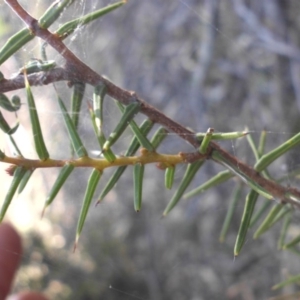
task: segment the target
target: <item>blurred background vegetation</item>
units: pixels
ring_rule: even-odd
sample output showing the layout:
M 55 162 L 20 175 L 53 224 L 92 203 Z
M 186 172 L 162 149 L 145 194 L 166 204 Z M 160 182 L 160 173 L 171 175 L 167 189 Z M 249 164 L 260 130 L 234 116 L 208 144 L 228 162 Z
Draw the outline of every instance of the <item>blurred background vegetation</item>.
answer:
M 77 219 L 90 170 L 76 170 L 42 220 L 40 215 L 46 195 L 57 175 L 58 170 L 37 171 L 23 194 L 13 201 L 7 218 L 23 232 L 25 249 L 22 266 L 16 282 L 16 289 L 33 288 L 46 292 L 52 299 L 193 299 L 262 299 L 295 291 L 294 285 L 275 293 L 270 290 L 272 285 L 286 278 L 286 274 L 298 274 L 300 269 L 299 257 L 291 253 L 276 251 L 280 224 L 257 241 L 252 241 L 251 233 L 240 256 L 233 260 L 233 248 L 243 208 L 245 195 L 239 201 L 227 240 L 222 244 L 217 242 L 234 184 L 233 180 L 188 201 L 184 200 L 165 218 L 161 219 L 162 212 L 175 190 L 166 191 L 162 183 L 164 174 L 154 166 L 147 166 L 145 172 L 143 209 L 138 215 L 133 211 L 132 168 L 128 169 L 114 189 L 98 207 L 91 207 L 76 254 L 72 252 Z M 225 0 L 164 0 L 140 1 L 130 0 L 126 5 L 75 33 L 66 43 L 82 60 L 100 74 L 104 74 L 121 87 L 135 91 L 147 101 L 175 120 L 197 132 L 205 132 L 209 126 L 221 132 L 243 130 L 247 125 L 257 142 L 262 129 L 267 131 L 267 150 L 272 149 L 299 131 L 300 89 L 300 37 L 300 3 L 296 0 Z M 52 86 L 33 88 L 51 157 L 69 158 L 69 145 Z M 6 77 L 10 77 L 32 57 L 39 57 L 40 42 L 36 39 L 0 67 Z M 0 45 L 4 44 L 8 37 L 24 26 L 5 4 L 0 3 Z M 109 4 L 110 1 L 82 1 L 75 2 L 51 29 L 56 28 L 65 21 Z M 275 162 L 269 170 L 277 178 L 298 167 L 300 160 L 297 149 Z M 253 165 L 254 159 L 246 140 L 225 142 L 221 145 L 246 162 Z M 97 149 L 86 105 L 81 116 L 80 133 L 89 150 Z M 30 139 L 28 116 L 25 104 L 19 114 L 23 127 L 19 136 L 22 147 L 28 149 L 28 158 L 35 155 Z M 190 150 L 191 147 L 170 134 L 158 150 L 169 153 Z M 111 101 L 106 101 L 105 130 L 108 134 L 118 120 L 119 112 Z M 52 1 L 19 1 L 35 17 L 39 17 Z M 199 185 L 223 168 L 208 162 L 193 182 L 193 186 Z M 114 149 L 117 154 L 124 154 L 131 136 L 128 130 Z M 56 85 L 67 104 L 71 93 L 64 82 Z M 57 53 L 49 49 L 47 56 L 59 65 L 64 62 Z M 98 189 L 99 193 L 111 174 L 110 169 L 102 178 Z M 177 169 L 176 180 L 178 184 L 184 171 L 184 166 Z M 287 185 L 298 186 L 298 179 L 288 179 Z M 88 87 L 85 98 L 89 102 L 93 91 Z M 1 182 L 9 182 L 8 176 L 1 171 Z M 290 230 L 299 231 L 299 226 L 293 225 Z M 24 91 L 16 91 L 25 100 Z M 1 146 L 6 142 L 2 136 Z

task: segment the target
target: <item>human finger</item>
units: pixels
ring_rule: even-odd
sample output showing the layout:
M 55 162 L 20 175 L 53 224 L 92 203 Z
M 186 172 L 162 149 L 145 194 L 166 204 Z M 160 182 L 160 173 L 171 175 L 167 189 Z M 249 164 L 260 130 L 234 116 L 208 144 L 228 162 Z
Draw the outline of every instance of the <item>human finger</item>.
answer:
M 48 300 L 45 296 L 39 293 L 33 292 L 23 292 L 18 294 L 10 296 L 7 300 Z
M 0 224 L 0 299 L 5 299 L 10 290 L 11 286 L 14 276 L 14 274 L 19 264 L 22 254 L 22 250 L 21 239 L 15 229 L 11 225 L 7 223 Z

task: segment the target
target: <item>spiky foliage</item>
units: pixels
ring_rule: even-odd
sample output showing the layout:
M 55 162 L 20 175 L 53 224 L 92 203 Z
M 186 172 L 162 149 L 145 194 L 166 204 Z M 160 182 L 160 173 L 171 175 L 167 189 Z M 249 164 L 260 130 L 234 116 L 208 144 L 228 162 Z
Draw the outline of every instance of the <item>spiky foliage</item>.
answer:
M 279 248 L 293 250 L 300 240 L 299 236 L 291 241 L 285 241 L 285 235 L 291 219 L 291 214 L 300 207 L 300 189 L 282 186 L 280 181 L 270 177 L 267 169 L 270 164 L 300 143 L 300 134 L 296 134 L 287 141 L 270 152 L 264 153 L 265 139 L 265 132 L 263 132 L 258 146 L 247 132 L 215 133 L 211 127 L 205 133 L 194 133 L 171 119 L 147 103 L 135 93 L 122 89 L 95 72 L 75 56 L 63 42 L 64 38 L 71 35 L 78 26 L 83 26 L 123 5 L 126 1 L 118 2 L 102 9 L 65 23 L 53 33 L 47 29 L 73 1 L 60 1 L 51 6 L 38 21 L 33 18 L 15 1 L 5 1 L 27 26 L 8 39 L 7 43 L 0 49 L 0 65 L 32 39 L 39 37 L 61 54 L 65 61 L 64 66 L 59 66 L 52 60 L 46 60 L 45 43 L 42 47 L 43 59 L 28 62 L 14 78 L 8 80 L 1 75 L 0 88 L 0 105 L 2 109 L 16 113 L 21 105 L 17 98 L 10 99 L 2 93 L 22 88 L 26 90 L 34 144 L 39 160 L 25 158 L 12 135 L 18 128 L 18 124 L 11 127 L 0 112 L 0 128 L 11 140 L 18 156 L 8 156 L 0 150 L 0 161 L 10 165 L 9 170 L 13 178 L 0 212 L 0 221 L 2 221 L 17 190 L 22 191 L 35 169 L 61 167 L 60 173 L 45 202 L 44 211 L 52 202 L 74 168 L 88 167 L 92 171 L 87 185 L 77 228 L 76 239 L 77 243 L 98 183 L 105 168 L 118 167 L 97 200 L 102 201 L 105 196 L 115 185 L 128 165 L 134 165 L 134 208 L 138 213 L 142 206 L 142 190 L 144 169 L 146 165 L 155 163 L 165 170 L 165 184 L 168 189 L 172 188 L 176 165 L 186 164 L 186 171 L 172 198 L 163 213 L 165 217 L 178 203 L 182 197 L 189 198 L 234 177 L 240 178 L 236 185 L 220 237 L 220 241 L 224 241 L 232 216 L 242 188 L 249 188 L 234 250 L 234 256 L 239 255 L 247 235 L 248 229 L 259 221 L 264 211 L 271 210 L 253 235 L 255 239 L 271 228 L 276 222 L 283 221 L 283 227 L 279 242 Z M 63 160 L 52 159 L 43 136 L 33 94 L 31 90 L 31 85 L 43 85 L 63 80 L 71 82 L 74 90 L 72 97 L 71 111 L 67 110 L 59 94 L 57 99 L 71 143 L 71 156 Z M 91 121 L 103 158 L 97 159 L 90 157 L 78 132 L 77 127 L 85 85 L 90 85 L 94 87 L 93 105 L 89 104 Z M 220 147 L 216 141 L 240 138 L 246 136 L 257 160 L 254 166 L 249 166 Z M 106 94 L 115 100 L 122 113 L 117 125 L 111 129 L 111 134 L 106 138 L 103 132 L 103 104 Z M 189 153 L 182 152 L 171 154 L 158 153 L 156 149 L 170 131 L 194 146 L 194 151 Z M 224 166 L 225 170 L 216 175 L 207 182 L 185 194 L 187 189 L 195 176 L 208 159 Z M 127 126 L 131 127 L 134 136 L 125 155 L 121 156 L 113 152 L 111 147 L 122 135 Z M 149 142 L 147 135 L 151 127 L 156 123 L 162 126 Z M 134 119 L 137 114 L 144 114 L 147 119 L 139 127 Z M 254 214 L 256 204 L 259 197 L 266 198 L 267 202 Z M 270 201 L 274 201 L 274 205 L 270 208 Z

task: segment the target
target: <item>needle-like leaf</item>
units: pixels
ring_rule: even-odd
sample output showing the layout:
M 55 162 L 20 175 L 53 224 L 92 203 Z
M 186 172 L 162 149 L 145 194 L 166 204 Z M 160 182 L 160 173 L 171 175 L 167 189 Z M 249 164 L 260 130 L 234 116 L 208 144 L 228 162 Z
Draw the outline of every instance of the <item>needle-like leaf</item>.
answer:
M 82 207 L 80 213 L 78 223 L 77 222 L 76 238 L 75 242 L 74 249 L 75 250 L 81 233 L 83 228 L 86 217 L 93 197 L 94 193 L 102 174 L 102 170 L 94 169 L 92 172 L 88 181 L 88 184 L 85 193 Z
M 205 160 L 200 160 L 193 163 L 189 164 L 188 165 L 186 171 L 180 184 L 177 190 L 170 201 L 163 213 L 163 216 L 166 216 L 176 205 L 191 182 L 195 175 L 203 164 Z
M 127 127 L 130 122 L 139 111 L 141 106 L 142 105 L 138 102 L 134 102 L 134 103 L 129 104 L 125 109 L 120 121 L 119 122 L 114 130 L 110 135 L 105 143 L 103 147 L 103 151 L 110 149 L 110 148 L 118 139 Z
M 3 219 L 9 206 L 16 191 L 23 177 L 26 172 L 26 168 L 20 166 L 15 169 L 12 182 L 6 195 L 3 203 L 1 208 L 0 215 L 0 221 L 1 223 Z
M 213 151 L 211 155 L 212 158 L 216 161 L 222 164 L 226 167 L 236 175 L 240 177 L 244 182 L 246 182 L 249 187 L 264 197 L 268 199 L 273 199 L 273 195 L 269 192 L 263 187 L 253 180 L 252 179 L 252 178 L 248 176 L 239 168 L 238 164 L 235 164 L 227 160 L 225 156 L 223 156 L 220 152 L 216 151 Z
M 16 155 L 22 157 L 23 157 L 23 156 L 19 148 L 14 139 L 11 135 L 8 135 L 10 141 L 13 148 L 13 151 L 15 151 Z
M 126 170 L 127 166 L 122 166 L 117 168 L 117 169 L 109 180 L 108 182 L 101 193 L 97 202 L 97 204 L 102 200 L 115 185 L 121 176 L 124 172 Z M 130 156 L 134 154 L 138 149 L 140 146 L 140 144 L 136 136 L 134 136 L 131 142 L 129 147 L 124 155 L 125 156 Z M 152 128 L 154 123 L 150 120 L 148 119 L 144 121 L 140 127 L 140 131 L 146 136 Z
M 253 238 L 256 239 L 269 229 L 272 225 L 274 220 L 279 213 L 284 207 L 284 204 L 275 204 L 277 205 L 273 206 L 269 213 L 254 234 Z
M 6 110 L 12 112 L 13 112 L 17 111 L 20 107 L 20 106 L 18 107 L 12 104 L 9 100 L 6 95 L 2 94 L 0 94 L 0 107 L 1 107 Z
M 78 128 L 80 112 L 81 108 L 82 101 L 84 96 L 85 88 L 85 84 L 80 82 L 74 84 L 73 91 L 71 98 L 71 117 L 76 130 Z
M 257 191 L 251 190 L 248 194 L 246 198 L 244 209 L 241 222 L 236 240 L 234 248 L 234 256 L 238 256 L 244 244 L 248 230 L 250 222 L 258 196 L 258 195 Z
M 5 44 L 0 50 L 0 66 L 4 62 L 27 43 L 35 37 L 32 33 L 28 28 L 24 28 L 19 31 L 10 38 L 8 40 Z M 40 26 L 44 28 L 48 28 L 60 15 L 66 6 L 70 5 L 75 0 L 62 0 L 57 2 L 55 1 L 46 11 L 41 17 L 39 21 Z
M 234 174 L 228 170 L 227 170 L 219 172 L 217 175 L 216 175 L 198 187 L 189 192 L 185 194 L 184 194 L 183 198 L 187 199 L 203 192 L 211 188 L 224 182 L 233 177 L 234 177 Z
M 103 108 L 104 100 L 106 93 L 107 89 L 105 85 L 101 84 L 97 85 L 94 89 L 93 98 L 93 108 L 94 109 L 90 108 L 90 112 L 93 125 L 94 131 L 97 137 L 101 150 L 103 150 L 103 147 L 106 141 L 106 138 L 103 131 Z M 104 150 L 103 154 L 107 161 L 112 162 L 117 158 L 111 149 L 109 149 L 105 151 Z
M 288 243 L 283 246 L 283 249 L 288 249 L 293 247 L 297 245 L 300 241 L 300 235 L 297 236 Z
M 73 122 L 75 129 L 77 130 L 79 123 L 79 121 L 81 106 L 84 95 L 85 89 L 85 84 L 81 82 L 76 82 L 73 87 L 73 91 L 71 97 L 71 118 Z M 71 144 L 71 155 L 74 156 L 74 149 Z
M 35 149 L 38 155 L 41 160 L 45 160 L 49 158 L 49 154 L 45 144 L 40 125 L 39 119 L 36 108 L 35 103 L 35 102 L 26 74 L 24 74 L 25 84 L 26 91 L 27 95 L 28 106 L 31 123 L 33 133 L 33 137 L 35 146 Z
M 77 132 L 73 122 L 68 113 L 64 104 L 60 98 L 61 97 L 57 97 L 58 101 L 64 120 L 73 148 L 78 157 L 82 157 L 87 156 L 87 152 Z
M 213 140 L 224 140 L 235 139 L 243 137 L 249 133 L 246 131 L 242 131 L 244 132 L 237 132 L 219 133 L 212 133 L 211 138 Z M 207 133 L 195 133 L 196 136 L 201 142 Z
M 290 285 L 294 283 L 299 283 L 300 281 L 300 275 L 295 275 L 297 276 L 292 276 L 288 278 L 288 279 L 277 284 L 272 287 L 272 290 L 276 290 L 284 287 L 288 285 Z M 295 297 L 294 299 L 296 299 Z
M 167 136 L 168 135 L 168 131 L 164 128 L 163 127 L 159 127 L 159 129 L 155 132 L 150 141 L 154 149 L 157 149 L 158 147 Z
M 93 98 L 93 110 L 95 115 L 96 125 L 99 132 L 99 135 L 103 135 L 103 106 L 104 100 L 107 90 L 106 86 L 103 84 L 99 84 L 101 85 L 97 85 L 94 89 Z M 102 144 L 101 147 L 103 146 Z
M 257 149 L 259 157 L 261 157 L 264 153 L 265 149 L 266 137 L 266 130 L 263 130 L 261 133 L 259 141 L 258 149 Z
M 0 65 L 4 64 L 3 63 L 23 46 L 27 43 L 34 38 L 34 36 L 30 31 L 28 28 L 24 28 L 18 32 L 11 37 L 7 41 L 4 45 L 0 50 Z
M 140 130 L 138 126 L 134 120 L 130 120 L 129 124 L 133 132 L 139 141 L 141 146 L 145 148 L 149 151 L 154 151 L 155 147 L 153 145 L 147 138 Z M 115 102 L 123 114 L 124 112 L 125 114 L 125 109 L 122 104 L 117 101 L 115 101 Z
M 263 204 L 255 213 L 252 218 L 250 223 L 249 228 L 253 227 L 262 216 L 268 209 L 272 204 L 272 201 L 268 200 L 265 199 L 264 203 Z
M 144 169 L 144 165 L 138 163 L 134 165 L 133 175 L 134 189 L 134 208 L 136 212 L 139 212 L 141 208 L 142 200 L 142 193 L 143 181 Z
M 287 231 L 291 222 L 292 212 L 290 211 L 289 213 L 284 216 L 284 219 L 280 235 L 278 242 L 278 248 L 279 250 L 283 249 L 285 243 L 285 239 L 286 237 Z
M 61 14 L 65 9 L 67 7 L 71 5 L 75 0 L 61 0 L 59 1 L 55 1 L 45 12 L 39 19 L 38 21 L 39 25 L 43 28 L 48 28 Z
M 247 135 L 247 140 L 252 150 L 256 160 L 257 161 L 259 160 L 260 156 L 258 152 L 258 150 L 253 139 L 252 135 L 250 134 Z
M 89 110 L 93 127 L 95 135 L 96 135 L 100 148 L 103 149 L 103 146 L 106 141 L 106 139 L 102 131 L 102 134 L 97 125 L 96 118 L 93 108 L 89 105 Z M 103 155 L 107 161 L 112 162 L 116 159 L 116 157 L 110 148 L 108 150 L 103 152 Z
M 252 150 L 256 160 L 256 162 L 260 159 L 263 154 L 264 148 L 265 138 L 265 134 L 262 133 L 260 139 L 259 144 L 259 148 L 256 147 L 255 143 L 251 134 L 248 134 L 247 136 L 247 140 Z M 269 174 L 268 173 L 266 169 L 262 171 L 262 175 L 266 178 L 271 179 Z
M 10 127 L 4 118 L 0 110 L 0 129 L 5 133 L 9 135 L 13 134 L 18 128 L 19 124 L 18 122 L 13 128 Z
M 74 165 L 68 163 L 64 165 L 60 171 L 59 175 L 56 180 L 45 202 L 44 207 L 42 213 L 42 217 L 44 213 L 46 208 L 52 203 L 56 196 L 59 191 L 71 173 L 74 169 Z
M 202 154 L 206 154 L 207 150 L 207 149 L 212 138 L 212 137 L 214 130 L 213 128 L 209 128 L 206 133 L 201 142 L 201 144 L 199 148 L 199 152 Z
M 242 191 L 242 182 L 238 182 L 240 183 L 237 183 L 232 193 L 231 199 L 223 225 L 221 231 L 219 239 L 220 242 L 223 243 L 225 241 L 226 235 L 228 231 L 230 224 L 232 220 L 233 214 L 234 212 L 238 201 L 240 200 Z
M 295 146 L 300 143 L 300 133 L 298 133 L 290 139 L 278 147 L 268 153 L 264 154 L 255 165 L 254 167 L 256 171 L 260 172 L 266 168 L 268 166 L 274 161 Z
M 165 186 L 167 189 L 171 189 L 173 185 L 175 172 L 175 166 L 169 166 L 171 167 L 167 167 L 165 171 Z
M 33 169 L 27 169 L 19 185 L 18 192 L 19 194 L 23 191 L 27 184 L 30 178 L 34 171 Z
M 56 67 L 56 63 L 54 60 L 48 61 L 43 61 L 36 59 L 32 59 L 34 60 L 29 61 L 26 65 L 19 70 L 19 74 L 21 74 L 26 73 L 27 75 L 30 74 L 43 71 L 48 71 Z
M 78 27 L 83 26 L 91 22 L 112 11 L 126 3 L 126 1 L 121 1 L 116 3 L 115 3 L 88 14 L 84 16 L 70 21 L 66 23 L 59 27 L 59 28 L 55 33 L 59 36 L 63 38 L 65 38 L 74 32 Z

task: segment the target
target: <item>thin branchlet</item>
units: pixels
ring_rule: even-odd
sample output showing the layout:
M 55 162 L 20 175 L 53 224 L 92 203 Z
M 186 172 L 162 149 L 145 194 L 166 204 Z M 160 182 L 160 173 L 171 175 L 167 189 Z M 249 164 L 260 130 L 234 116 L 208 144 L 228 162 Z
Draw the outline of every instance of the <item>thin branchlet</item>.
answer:
M 101 83 L 105 85 L 107 90 L 108 95 L 125 105 L 131 104 L 134 100 L 141 103 L 141 107 L 140 112 L 147 116 L 151 120 L 162 125 L 170 131 L 175 133 L 180 137 L 188 142 L 198 150 L 200 143 L 193 132 L 168 117 L 145 101 L 135 93 L 121 88 L 117 86 L 107 79 L 97 73 L 85 64 L 75 55 L 68 48 L 57 35 L 53 34 L 48 30 L 39 26 L 38 21 L 29 15 L 19 4 L 17 0 L 7 0 L 5 1 L 22 20 L 33 34 L 42 39 L 54 48 L 65 60 L 65 64 L 63 68 L 57 68 L 44 72 L 39 72 L 42 74 L 32 74 L 28 76 L 29 85 L 43 85 L 64 80 L 74 82 L 81 82 L 96 86 Z M 274 199 L 278 199 L 284 203 L 290 203 L 295 206 L 300 207 L 300 191 L 295 188 L 286 188 L 275 182 L 265 178 L 258 172 L 229 153 L 211 140 L 205 156 L 206 159 L 211 158 L 210 154 L 217 151 L 223 159 L 227 162 L 225 163 L 219 160 L 214 161 L 223 164 L 226 168 L 228 165 L 238 168 L 243 174 L 247 178 L 259 186 L 272 195 Z M 24 84 L 23 75 L 19 75 L 12 79 L 0 81 L 0 92 L 5 92 L 23 88 Z M 185 161 L 194 161 L 198 159 L 203 159 L 200 153 L 197 154 L 193 153 L 185 156 L 190 158 Z

